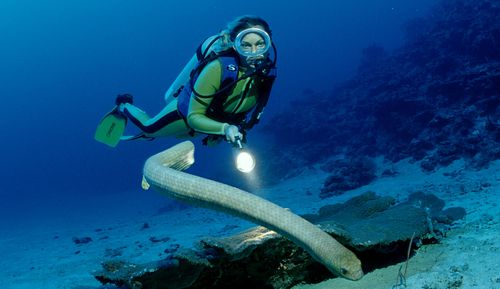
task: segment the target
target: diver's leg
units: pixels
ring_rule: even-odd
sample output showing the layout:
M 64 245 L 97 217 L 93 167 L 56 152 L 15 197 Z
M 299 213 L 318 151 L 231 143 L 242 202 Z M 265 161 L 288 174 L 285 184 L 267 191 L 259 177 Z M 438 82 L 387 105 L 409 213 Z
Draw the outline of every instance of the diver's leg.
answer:
M 139 108 L 129 103 L 123 103 L 125 104 L 120 104 L 119 109 L 120 111 L 126 115 L 128 119 L 129 119 L 137 126 L 142 130 L 142 127 L 146 127 L 152 118 L 145 112 Z
M 125 103 L 120 105 L 120 109 L 145 135 L 150 137 L 167 136 L 175 136 L 187 134 L 189 130 L 181 116 L 178 112 L 176 101 L 170 103 L 159 113 L 155 117 L 151 118 L 143 111 L 130 103 Z

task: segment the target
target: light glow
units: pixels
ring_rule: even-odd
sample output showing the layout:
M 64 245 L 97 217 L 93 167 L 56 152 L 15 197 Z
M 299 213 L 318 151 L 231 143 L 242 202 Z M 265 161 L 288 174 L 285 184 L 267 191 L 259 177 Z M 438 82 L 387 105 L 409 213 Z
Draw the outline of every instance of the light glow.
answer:
M 236 159 L 236 166 L 238 170 L 245 173 L 249 173 L 254 169 L 255 165 L 255 161 L 252 155 L 249 153 L 245 151 L 240 151 Z

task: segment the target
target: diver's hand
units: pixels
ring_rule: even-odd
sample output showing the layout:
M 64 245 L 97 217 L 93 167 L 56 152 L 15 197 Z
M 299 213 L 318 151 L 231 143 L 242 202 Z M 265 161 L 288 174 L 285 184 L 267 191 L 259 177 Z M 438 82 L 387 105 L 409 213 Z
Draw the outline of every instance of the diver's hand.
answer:
M 234 143 L 238 137 L 239 138 L 242 139 L 243 137 L 242 133 L 240 133 L 238 127 L 233 125 L 226 124 L 224 127 L 224 133 L 227 141 Z

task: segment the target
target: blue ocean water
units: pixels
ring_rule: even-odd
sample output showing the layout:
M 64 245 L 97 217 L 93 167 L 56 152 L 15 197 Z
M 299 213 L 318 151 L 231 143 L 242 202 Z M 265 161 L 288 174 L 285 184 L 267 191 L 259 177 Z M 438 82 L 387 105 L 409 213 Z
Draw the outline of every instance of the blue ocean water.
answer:
M 93 134 L 99 119 L 110 109 L 117 94 L 127 92 L 135 96 L 136 104 L 152 115 L 160 111 L 164 104 L 163 94 L 202 40 L 220 30 L 229 21 L 242 14 L 256 14 L 270 22 L 279 52 L 279 76 L 263 121 L 265 125 L 272 113 L 280 111 L 304 90 L 324 91 L 352 76 L 359 63 L 362 49 L 375 43 L 391 51 L 403 42 L 402 24 L 409 19 L 423 15 L 436 0 L 406 1 L 387 0 L 367 1 L 358 0 L 352 1 L 231 1 L 227 0 L 205 1 L 122 1 L 2 0 L 0 4 L 0 89 L 3 107 L 0 117 L 2 129 L 0 181 L 2 185 L 0 192 L 0 226 L 15 227 L 30 221 L 62 218 L 73 213 L 93 215 L 93 204 L 107 203 L 112 211 L 115 199 L 128 198 L 127 203 L 156 202 L 161 199 L 155 192 L 140 192 L 141 171 L 144 159 L 178 141 L 173 139 L 159 139 L 152 142 L 126 142 L 112 149 L 94 141 Z M 191 173 L 216 178 L 232 169 L 231 148 L 223 144 L 216 148 L 206 149 L 197 141 L 197 162 Z

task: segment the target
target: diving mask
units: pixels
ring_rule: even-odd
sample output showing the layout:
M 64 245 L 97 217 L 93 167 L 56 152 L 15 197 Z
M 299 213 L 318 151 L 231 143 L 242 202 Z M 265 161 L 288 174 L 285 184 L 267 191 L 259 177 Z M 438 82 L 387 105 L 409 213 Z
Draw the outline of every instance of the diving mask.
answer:
M 258 28 L 254 27 L 243 30 L 237 34 L 234 43 L 234 48 L 240 55 L 248 60 L 263 59 L 271 46 L 271 40 L 269 35 L 265 30 Z

